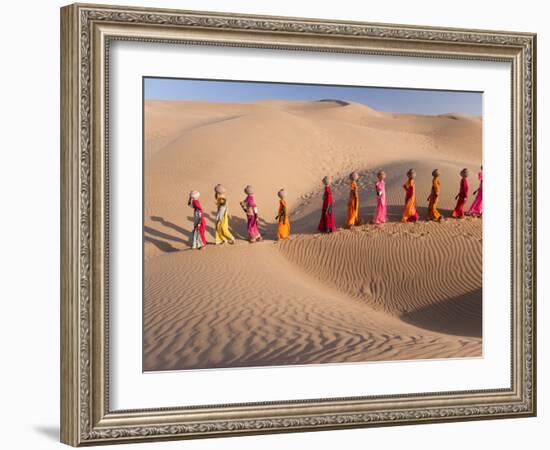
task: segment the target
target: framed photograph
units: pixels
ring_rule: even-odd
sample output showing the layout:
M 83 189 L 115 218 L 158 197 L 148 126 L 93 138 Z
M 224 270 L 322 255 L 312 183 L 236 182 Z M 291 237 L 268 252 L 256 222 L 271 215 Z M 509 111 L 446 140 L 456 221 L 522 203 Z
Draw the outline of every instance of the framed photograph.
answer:
M 442 28 L 75 4 L 61 9 L 61 236 L 61 441 L 74 446 L 98 444 L 532 416 L 536 414 L 535 264 L 536 36 L 530 33 Z

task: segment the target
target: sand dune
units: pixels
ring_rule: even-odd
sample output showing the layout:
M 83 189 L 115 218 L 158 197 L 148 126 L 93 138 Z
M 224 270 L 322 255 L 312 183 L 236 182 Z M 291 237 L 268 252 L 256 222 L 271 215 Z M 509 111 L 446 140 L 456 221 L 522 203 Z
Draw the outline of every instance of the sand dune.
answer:
M 144 370 L 188 369 L 340 362 L 471 356 L 480 356 L 481 340 L 477 337 L 457 337 L 421 329 L 391 316 L 375 311 L 329 285 L 318 283 L 317 279 L 289 263 L 273 242 L 251 245 L 242 242 L 233 247 L 216 248 L 212 246 L 200 252 L 186 250 L 168 254 L 155 260 L 145 273 L 144 330 Z M 295 244 L 300 239 L 293 239 L 288 246 Z
M 426 222 L 408 226 L 398 223 L 387 224 L 383 227 L 365 226 L 338 232 L 333 236 L 315 234 L 279 243 L 280 251 L 291 261 L 319 282 L 327 284 L 376 310 L 413 321 L 420 311 L 428 311 L 433 325 L 421 321 L 428 328 L 438 328 L 436 324 L 456 322 L 453 332 L 466 335 L 471 333 L 472 324 L 467 319 L 475 317 L 478 336 L 480 332 L 481 302 L 480 294 L 481 278 L 481 228 L 477 219 L 467 219 L 460 223 L 449 221 L 442 224 Z M 453 307 L 443 301 L 461 297 L 460 305 Z M 480 301 L 474 302 L 463 301 L 469 294 Z
M 347 174 L 352 170 L 360 171 L 360 213 L 365 222 L 371 218 L 375 202 L 373 186 L 376 170 L 386 170 L 390 220 L 398 220 L 402 210 L 404 173 L 411 167 L 416 168 L 419 210 L 424 215 L 431 181 L 430 172 L 436 167 L 442 171 L 441 211 L 447 214 L 453 208 L 461 167 L 468 167 L 475 174 L 481 162 L 481 119 L 459 115 L 419 116 L 378 112 L 364 105 L 328 99 L 316 102 L 269 101 L 245 104 L 145 101 L 145 155 L 144 244 L 145 248 L 144 349 L 146 370 L 448 357 L 481 355 L 481 219 L 413 224 L 390 223 L 380 227 L 366 226 L 328 236 L 315 235 L 321 201 L 321 179 L 326 173 L 332 175 L 338 225 L 343 223 L 348 189 Z M 239 241 L 234 247 L 208 247 L 200 252 L 188 250 L 192 212 L 186 204 L 188 190 L 199 189 L 207 220 L 208 238 L 213 241 L 214 208 L 213 187 L 219 181 L 227 186 L 232 229 L 239 238 L 245 238 L 245 217 L 238 205 L 245 184 L 255 185 L 262 232 L 269 241 L 252 245 Z M 288 241 L 275 244 L 276 191 L 283 186 L 288 190 L 293 234 Z M 472 177 L 472 191 L 478 182 Z

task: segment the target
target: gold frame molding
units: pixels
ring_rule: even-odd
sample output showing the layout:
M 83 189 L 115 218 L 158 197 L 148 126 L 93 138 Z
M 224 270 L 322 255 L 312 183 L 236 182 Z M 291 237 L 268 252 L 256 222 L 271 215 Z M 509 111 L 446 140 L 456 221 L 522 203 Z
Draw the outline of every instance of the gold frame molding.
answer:
M 74 446 L 142 441 L 329 429 L 529 416 L 536 415 L 536 279 L 536 180 L 535 161 L 536 139 L 536 35 L 529 33 L 441 28 L 188 11 L 75 4 L 61 8 L 61 441 Z M 503 61 L 511 63 L 512 77 L 512 187 L 512 299 L 512 345 L 511 366 L 512 382 L 509 389 L 314 400 L 121 411 L 110 411 L 108 383 L 108 182 L 108 78 L 109 44 L 114 40 L 127 40 L 310 51 Z

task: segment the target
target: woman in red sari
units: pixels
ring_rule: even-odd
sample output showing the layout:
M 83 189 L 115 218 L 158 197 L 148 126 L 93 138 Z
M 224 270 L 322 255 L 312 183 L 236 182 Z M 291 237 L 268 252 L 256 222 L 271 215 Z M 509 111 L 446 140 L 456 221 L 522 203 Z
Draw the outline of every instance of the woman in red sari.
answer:
M 325 186 L 323 201 L 322 212 L 318 228 L 319 231 L 323 233 L 328 233 L 336 231 L 333 206 L 333 201 L 332 194 L 330 186 L 330 177 L 325 176 L 322 181 Z
M 405 199 L 405 205 L 403 213 L 401 220 L 403 222 L 415 222 L 419 219 L 419 215 L 416 208 L 416 194 L 415 181 L 414 179 L 416 174 L 413 169 L 409 169 L 407 173 L 407 180 L 403 186 L 406 192 Z
M 452 217 L 457 218 L 463 218 L 465 214 L 464 213 L 464 209 L 468 196 L 469 187 L 468 182 L 468 169 L 464 168 L 460 173 L 461 177 L 460 186 L 460 192 L 454 197 L 457 201 L 455 208 L 452 213 Z
M 205 233 L 206 229 L 206 223 L 202 207 L 199 201 L 200 193 L 197 191 L 191 191 L 189 195 L 188 205 L 192 207 L 194 211 L 193 220 L 193 231 L 190 238 L 190 244 L 192 249 L 203 249 L 206 245 L 206 237 Z

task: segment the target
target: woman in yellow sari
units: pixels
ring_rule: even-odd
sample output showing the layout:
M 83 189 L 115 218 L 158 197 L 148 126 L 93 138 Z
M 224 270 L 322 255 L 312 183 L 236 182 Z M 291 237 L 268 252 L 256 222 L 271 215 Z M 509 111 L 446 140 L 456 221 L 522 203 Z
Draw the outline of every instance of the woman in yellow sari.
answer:
M 217 207 L 216 222 L 216 235 L 215 237 L 216 245 L 223 244 L 227 242 L 230 244 L 234 244 L 234 238 L 229 229 L 227 201 L 225 197 L 226 188 L 220 184 L 219 184 L 214 187 L 215 193 L 215 198 Z
M 350 228 L 360 223 L 359 218 L 359 207 L 358 188 L 357 181 L 359 177 L 358 173 L 354 171 L 349 176 L 351 181 L 349 198 L 348 203 L 347 215 L 346 226 Z
M 281 189 L 278 193 L 279 201 L 279 209 L 276 218 L 278 222 L 277 233 L 277 237 L 279 241 L 288 237 L 290 233 L 290 224 L 287 205 L 286 198 L 287 195 L 285 190 Z
M 440 221 L 442 217 L 437 208 L 440 192 L 439 170 L 435 169 L 432 173 L 433 178 L 432 183 L 432 187 L 431 192 L 427 200 L 429 201 L 428 209 L 426 217 L 427 220 L 431 220 Z

